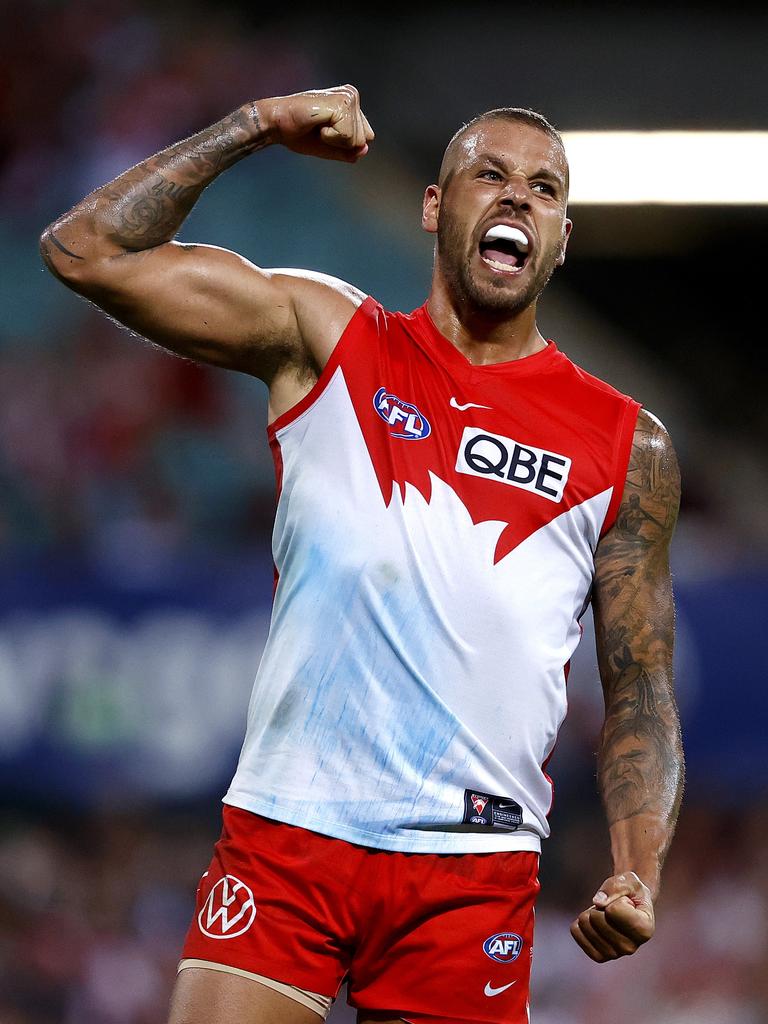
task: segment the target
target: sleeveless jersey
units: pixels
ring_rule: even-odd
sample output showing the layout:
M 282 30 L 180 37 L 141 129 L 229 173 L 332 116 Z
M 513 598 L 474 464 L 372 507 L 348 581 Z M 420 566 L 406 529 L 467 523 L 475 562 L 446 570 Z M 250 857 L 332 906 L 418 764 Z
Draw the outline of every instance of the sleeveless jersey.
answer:
M 425 306 L 408 315 L 386 311 L 369 296 L 355 313 L 310 394 L 268 428 L 280 491 L 273 536 L 276 583 L 270 631 L 254 687 L 240 760 L 225 802 L 268 817 L 358 844 L 407 852 L 450 853 L 540 849 L 553 793 L 546 766 L 565 712 L 568 662 L 581 636 L 579 621 L 589 602 L 597 541 L 613 522 L 621 497 L 639 404 L 575 366 L 552 342 L 532 356 L 505 363 L 474 366 L 436 329 Z

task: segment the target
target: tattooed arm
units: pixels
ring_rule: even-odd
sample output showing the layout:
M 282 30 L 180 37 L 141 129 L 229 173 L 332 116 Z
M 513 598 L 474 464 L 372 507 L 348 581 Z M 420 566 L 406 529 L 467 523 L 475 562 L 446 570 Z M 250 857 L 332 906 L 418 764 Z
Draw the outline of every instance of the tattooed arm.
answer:
M 668 554 L 679 506 L 680 480 L 676 457 L 668 433 L 654 416 L 641 410 L 638 419 L 624 492 L 616 522 L 598 545 L 593 599 L 598 658 L 606 709 L 598 757 L 599 784 L 610 830 L 614 875 L 603 883 L 594 903 L 571 927 L 575 939 L 594 960 L 603 961 L 631 953 L 654 933 L 653 902 L 658 893 L 662 864 L 674 831 L 683 787 L 683 754 L 672 680 L 674 612 Z
M 234 253 L 214 246 L 176 244 L 174 237 L 205 187 L 239 160 L 270 144 L 283 144 L 297 153 L 354 162 L 366 153 L 373 134 L 361 110 L 356 89 L 344 87 L 258 101 L 244 105 L 218 123 L 138 164 L 95 192 L 49 226 L 41 237 L 41 253 L 48 268 L 69 287 L 85 296 L 129 328 L 166 347 L 190 357 L 271 378 L 287 363 L 308 362 L 323 362 L 362 296 L 358 291 L 322 275 L 263 271 Z

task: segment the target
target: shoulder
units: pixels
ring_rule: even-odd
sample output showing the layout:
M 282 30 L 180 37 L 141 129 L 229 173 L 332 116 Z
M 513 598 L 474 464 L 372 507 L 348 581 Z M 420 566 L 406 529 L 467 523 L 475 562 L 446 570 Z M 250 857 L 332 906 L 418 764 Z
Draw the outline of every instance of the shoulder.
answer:
M 350 283 L 330 275 L 305 269 L 285 268 L 272 268 L 267 272 L 289 292 L 296 298 L 342 304 L 348 304 L 356 309 L 367 297 L 365 292 Z
M 646 408 L 642 407 L 639 411 L 635 431 L 634 443 L 642 449 L 654 451 L 672 448 L 672 441 L 668 431 L 660 419 Z
M 674 485 L 679 502 L 680 476 L 676 453 L 669 433 L 660 419 L 646 409 L 640 408 L 635 426 L 625 489 L 625 494 L 644 494 L 651 497 Z
M 355 313 L 366 300 L 366 293 L 349 283 L 330 275 L 301 269 L 279 268 L 269 270 L 293 307 L 303 348 L 312 363 L 318 368 L 324 366 Z
M 657 416 L 641 408 L 636 422 L 624 489 L 615 522 L 599 546 L 610 551 L 619 543 L 623 550 L 628 543 L 636 553 L 656 548 L 666 550 L 670 541 L 676 524 L 680 501 L 680 472 L 674 447 L 668 432 Z

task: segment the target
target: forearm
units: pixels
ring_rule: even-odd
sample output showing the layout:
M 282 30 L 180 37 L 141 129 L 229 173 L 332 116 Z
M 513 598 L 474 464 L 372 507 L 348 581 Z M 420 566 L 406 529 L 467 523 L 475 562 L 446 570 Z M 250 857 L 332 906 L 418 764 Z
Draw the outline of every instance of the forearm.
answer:
M 607 708 L 598 757 L 598 779 L 610 831 L 614 874 L 633 870 L 656 896 L 659 888 L 661 868 L 673 835 L 683 791 L 683 756 L 678 715 L 672 693 L 671 680 L 663 673 L 648 672 L 638 665 L 617 689 L 623 695 Z
M 217 123 L 190 137 L 167 148 L 128 170 L 108 184 L 92 193 L 47 228 L 41 240 L 42 255 L 49 268 L 60 276 L 82 273 L 87 264 L 117 253 L 138 251 L 155 247 L 171 240 L 207 185 L 233 164 L 271 141 L 261 104 L 249 103 L 239 108 Z

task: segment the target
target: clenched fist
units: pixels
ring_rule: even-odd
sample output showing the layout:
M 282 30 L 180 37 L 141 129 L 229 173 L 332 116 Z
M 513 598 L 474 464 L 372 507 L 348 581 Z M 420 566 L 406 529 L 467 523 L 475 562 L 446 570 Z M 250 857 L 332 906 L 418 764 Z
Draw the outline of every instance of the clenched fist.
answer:
M 256 105 L 261 126 L 272 142 L 280 144 L 297 153 L 329 159 L 354 162 L 368 153 L 368 144 L 374 139 L 374 133 L 360 106 L 359 94 L 355 86 L 345 85 L 324 90 L 312 91 L 258 101 Z
M 590 958 L 600 963 L 633 954 L 640 946 L 651 938 L 655 929 L 655 919 L 650 890 L 633 871 L 606 879 L 594 899 L 593 905 L 582 913 L 571 926 L 571 935 Z

